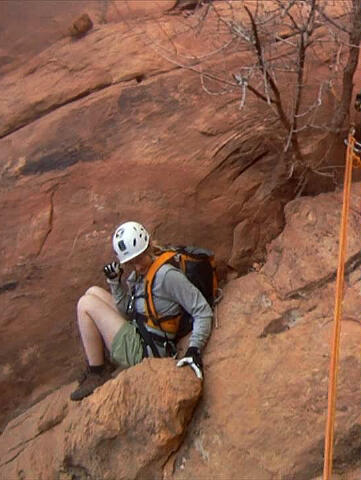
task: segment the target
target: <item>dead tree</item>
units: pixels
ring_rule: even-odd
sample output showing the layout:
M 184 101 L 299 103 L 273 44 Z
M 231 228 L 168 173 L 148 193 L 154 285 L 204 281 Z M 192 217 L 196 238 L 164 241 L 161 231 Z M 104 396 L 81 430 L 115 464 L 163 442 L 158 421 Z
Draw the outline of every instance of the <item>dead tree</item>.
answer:
M 303 146 L 311 136 L 342 133 L 346 124 L 353 93 L 353 78 L 358 64 L 361 36 L 361 0 L 348 0 L 344 2 L 332 2 L 325 0 L 275 0 L 267 2 L 261 1 L 213 1 L 200 4 L 194 15 L 179 19 L 179 25 L 161 39 L 154 36 L 148 39 L 147 44 L 165 58 L 176 65 L 193 71 L 199 75 L 203 89 L 212 95 L 231 93 L 239 96 L 241 109 L 247 109 L 250 94 L 265 103 L 269 111 L 279 123 L 283 132 L 283 148 L 290 165 L 290 174 L 301 171 L 301 189 L 305 181 L 307 170 L 314 169 L 321 173 L 321 164 L 309 165 Z M 182 34 L 194 34 L 194 45 L 198 46 L 207 36 L 214 39 L 213 46 L 206 54 L 182 49 Z M 212 60 L 234 56 L 241 53 L 242 65 L 238 68 L 221 72 L 212 68 Z M 306 72 L 309 60 L 318 63 L 317 67 L 327 69 L 320 80 Z M 325 120 L 321 114 L 332 98 L 334 113 Z

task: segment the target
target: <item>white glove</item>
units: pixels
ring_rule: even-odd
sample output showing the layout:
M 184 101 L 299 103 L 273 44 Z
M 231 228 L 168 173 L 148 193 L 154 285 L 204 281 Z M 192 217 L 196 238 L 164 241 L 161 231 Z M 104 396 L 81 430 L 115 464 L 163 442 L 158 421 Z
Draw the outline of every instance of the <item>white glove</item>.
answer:
M 195 373 L 197 377 L 201 380 L 203 379 L 203 369 L 201 357 L 199 348 L 193 347 L 189 347 L 185 354 L 185 356 L 177 362 L 177 367 L 182 367 L 186 365 L 189 365 Z

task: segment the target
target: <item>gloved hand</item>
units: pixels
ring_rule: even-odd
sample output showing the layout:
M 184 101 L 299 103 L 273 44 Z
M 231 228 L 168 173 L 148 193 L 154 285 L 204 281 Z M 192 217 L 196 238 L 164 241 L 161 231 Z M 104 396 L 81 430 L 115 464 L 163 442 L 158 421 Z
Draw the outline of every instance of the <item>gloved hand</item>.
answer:
M 193 370 L 198 378 L 201 380 L 203 379 L 203 368 L 200 351 L 198 348 L 194 347 L 189 347 L 186 352 L 184 357 L 177 362 L 177 367 L 181 367 L 185 365 L 189 365 Z
M 109 280 L 113 280 L 117 278 L 118 276 L 119 280 L 123 272 L 123 270 L 120 266 L 120 264 L 114 261 L 114 262 L 108 264 L 104 266 L 103 270 L 105 275 Z

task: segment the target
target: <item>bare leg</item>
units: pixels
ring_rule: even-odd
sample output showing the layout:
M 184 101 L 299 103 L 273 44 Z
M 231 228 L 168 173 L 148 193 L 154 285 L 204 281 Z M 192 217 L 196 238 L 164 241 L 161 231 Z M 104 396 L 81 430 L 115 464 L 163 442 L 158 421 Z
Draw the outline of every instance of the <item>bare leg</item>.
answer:
M 84 349 L 90 366 L 102 365 L 104 362 L 104 353 L 103 340 L 109 352 L 111 349 L 112 342 L 119 328 L 125 324 L 127 320 L 120 315 L 114 306 L 110 305 L 98 296 L 91 293 L 87 293 L 79 299 L 77 311 L 78 317 L 78 323 Z
M 102 288 L 97 286 L 91 286 L 85 293 L 85 295 L 94 295 L 98 297 L 106 303 L 111 307 L 118 313 L 119 313 L 115 304 L 114 300 L 112 296 L 109 292 Z

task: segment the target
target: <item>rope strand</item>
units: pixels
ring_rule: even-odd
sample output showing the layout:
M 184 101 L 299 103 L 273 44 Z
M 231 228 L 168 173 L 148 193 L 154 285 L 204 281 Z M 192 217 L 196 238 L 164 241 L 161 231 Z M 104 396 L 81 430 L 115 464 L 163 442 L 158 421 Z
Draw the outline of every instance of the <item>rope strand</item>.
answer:
M 345 261 L 347 246 L 347 223 L 349 211 L 353 160 L 360 162 L 359 158 L 354 152 L 355 142 L 355 138 L 353 137 L 354 129 L 351 129 L 348 137 L 343 197 L 343 203 L 340 232 L 339 251 L 339 255 L 336 285 L 334 316 L 334 324 L 331 351 L 328 394 L 328 410 L 326 427 L 323 480 L 331 480 L 332 470 L 335 418 L 337 379 L 339 358 L 342 305 L 344 289 L 344 275 Z

